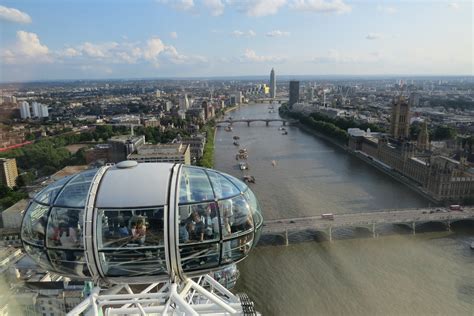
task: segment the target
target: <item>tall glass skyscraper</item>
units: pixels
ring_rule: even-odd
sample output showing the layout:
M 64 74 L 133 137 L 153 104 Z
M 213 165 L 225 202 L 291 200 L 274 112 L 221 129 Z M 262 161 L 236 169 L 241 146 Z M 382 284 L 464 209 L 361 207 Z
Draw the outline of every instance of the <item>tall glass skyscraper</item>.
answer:
M 275 72 L 273 68 L 272 69 L 270 75 L 270 96 L 271 98 L 275 98 L 276 96 L 276 81 Z

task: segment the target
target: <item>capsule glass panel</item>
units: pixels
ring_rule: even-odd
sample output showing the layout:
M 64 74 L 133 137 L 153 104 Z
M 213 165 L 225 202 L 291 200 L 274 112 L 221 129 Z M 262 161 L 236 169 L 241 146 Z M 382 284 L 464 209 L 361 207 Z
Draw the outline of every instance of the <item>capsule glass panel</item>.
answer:
M 218 216 L 217 206 L 216 202 L 205 202 L 207 203 L 190 204 L 179 206 L 179 235 L 179 242 L 180 244 L 213 240 L 219 240 L 220 234 L 217 214 Z
M 231 204 L 231 211 L 227 214 L 220 214 L 223 216 L 230 216 L 229 223 L 231 227 L 232 237 L 252 230 L 254 226 L 252 214 L 249 205 L 243 195 L 240 195 L 230 200 Z
M 55 199 L 57 195 L 63 187 L 65 183 L 69 181 L 72 177 L 73 176 L 68 176 L 63 178 L 62 178 L 51 184 L 38 193 L 33 199 L 37 201 L 44 204 L 52 204 Z
M 230 259 L 232 261 L 238 261 L 247 256 L 252 247 L 253 243 L 253 233 L 249 233 L 245 235 L 241 236 L 234 239 L 227 241 L 227 245 L 222 247 L 225 247 L 223 257 L 223 262 Z
M 208 174 L 210 179 L 217 199 L 223 199 L 234 196 L 240 194 L 240 190 L 228 179 L 222 175 L 212 171 L 207 170 L 207 174 Z
M 24 216 L 21 234 L 23 240 L 36 245 L 43 246 L 46 232 L 47 217 L 49 209 L 49 207 L 35 202 L 32 202 L 28 208 Z
M 254 223 L 256 227 L 260 227 L 262 225 L 263 221 L 263 217 L 261 211 L 261 209 L 259 203 L 254 194 L 250 189 L 247 189 L 244 193 L 245 197 L 246 197 L 253 215 L 254 221 Z
M 219 259 L 220 249 L 218 243 L 204 243 L 198 244 L 194 243 L 189 245 L 180 246 L 179 253 L 180 251 L 181 263 L 184 271 L 192 271 L 213 268 L 217 267 L 219 263 Z
M 240 192 L 244 192 L 248 188 L 246 184 L 240 180 L 230 175 L 226 174 L 225 175 L 226 177 L 231 180 L 232 183 L 236 186 L 237 186 L 240 191 Z
M 84 209 L 77 209 L 57 207 L 53 207 L 49 217 L 47 233 L 47 246 L 50 247 L 72 249 L 83 249 L 83 215 Z
M 74 207 L 84 207 L 87 197 L 91 183 L 97 171 L 97 169 L 92 170 L 81 173 L 76 176 L 66 184 L 64 188 L 54 202 L 54 205 Z
M 213 200 L 214 198 L 214 194 L 207 175 L 202 168 L 201 169 L 190 167 L 183 167 L 181 172 L 181 176 L 179 188 L 179 203 L 192 203 Z
M 98 211 L 97 226 L 97 243 L 99 251 L 101 266 L 103 273 L 108 276 L 128 276 L 151 275 L 163 274 L 167 272 L 164 247 L 164 207 L 155 207 L 157 208 L 137 209 L 102 209 Z
M 31 245 L 24 243 L 24 248 L 26 252 L 33 260 L 39 264 L 39 266 L 46 270 L 52 270 L 53 268 L 48 259 L 45 249 L 42 247 L 31 246 Z
M 52 266 L 54 270 L 62 273 L 68 275 L 73 275 L 80 278 L 89 278 L 90 276 L 85 259 L 83 250 L 67 250 L 51 249 L 47 251 L 50 258 Z

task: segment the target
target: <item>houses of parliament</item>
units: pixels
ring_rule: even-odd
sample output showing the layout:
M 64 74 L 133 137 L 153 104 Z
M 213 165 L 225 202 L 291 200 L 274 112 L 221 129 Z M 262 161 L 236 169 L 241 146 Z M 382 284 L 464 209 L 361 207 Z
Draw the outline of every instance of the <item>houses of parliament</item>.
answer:
M 425 121 L 416 141 L 409 141 L 410 119 L 410 103 L 400 96 L 393 101 L 391 118 L 390 135 L 366 132 L 356 129 L 349 129 L 349 147 L 388 169 L 409 179 L 425 194 L 429 196 L 434 200 L 441 203 L 462 203 L 474 197 L 474 168 L 470 167 L 461 149 L 460 159 L 458 160 L 436 153 L 431 148 L 427 125 Z

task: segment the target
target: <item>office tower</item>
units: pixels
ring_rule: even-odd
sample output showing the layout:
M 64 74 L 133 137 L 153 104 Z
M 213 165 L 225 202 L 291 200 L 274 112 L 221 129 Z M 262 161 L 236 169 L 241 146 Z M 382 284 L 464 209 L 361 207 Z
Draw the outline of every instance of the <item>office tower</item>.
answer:
M 18 172 L 17 168 L 16 159 L 12 158 L 13 159 L 0 158 L 0 183 L 11 188 L 13 188 L 16 184 L 16 180 L 18 176 Z
M 31 107 L 32 111 L 32 117 L 40 117 L 40 104 L 36 102 L 33 102 Z
M 270 96 L 271 98 L 275 98 L 276 96 L 276 81 L 275 72 L 273 68 L 272 68 L 270 76 Z
M 395 138 L 406 138 L 409 136 L 410 120 L 410 106 L 408 102 L 401 96 L 398 99 L 394 100 L 392 107 L 391 123 L 390 130 L 390 134 Z
M 47 105 L 42 105 L 42 117 L 49 117 L 48 105 L 47 107 Z
M 179 100 L 179 108 L 183 110 L 185 110 L 189 109 L 190 105 L 187 95 L 188 94 L 184 94 L 184 97 L 181 97 Z
M 299 81 L 290 81 L 289 88 L 289 106 L 292 107 L 293 105 L 299 101 Z
M 20 105 L 20 114 L 22 119 L 32 118 L 31 117 L 31 115 L 29 103 L 25 101 L 22 101 Z

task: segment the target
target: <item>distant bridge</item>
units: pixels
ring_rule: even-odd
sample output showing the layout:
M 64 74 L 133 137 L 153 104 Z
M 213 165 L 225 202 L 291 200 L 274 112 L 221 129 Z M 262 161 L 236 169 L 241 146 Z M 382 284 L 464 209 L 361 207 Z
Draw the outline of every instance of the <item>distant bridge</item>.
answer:
M 281 104 L 289 101 L 288 97 L 285 98 L 250 98 L 250 101 L 258 103 L 276 103 Z
M 413 234 L 416 234 L 416 226 L 431 222 L 436 222 L 444 224 L 449 231 L 450 225 L 454 222 L 462 220 L 474 220 L 474 207 L 469 207 L 461 211 L 454 211 L 448 212 L 430 208 L 424 209 L 387 210 L 374 212 L 364 213 L 334 214 L 334 220 L 324 219 L 320 216 L 303 217 L 272 220 L 265 221 L 262 233 L 262 235 L 278 235 L 284 238 L 285 245 L 289 244 L 288 233 L 297 233 L 309 230 L 319 231 L 326 235 L 331 242 L 333 238 L 333 230 L 340 228 L 362 228 L 370 231 L 373 237 L 378 237 L 377 226 L 384 224 L 399 224 L 407 226 L 411 229 Z
M 281 119 L 267 119 L 263 118 L 261 119 L 242 119 L 228 120 L 230 119 L 224 120 L 216 121 L 216 124 L 219 124 L 226 123 L 230 125 L 234 123 L 238 123 L 243 122 L 247 123 L 248 126 L 250 126 L 250 123 L 255 122 L 265 122 L 268 127 L 270 122 L 282 122 L 282 125 L 285 126 L 288 124 L 295 123 L 292 121 Z

